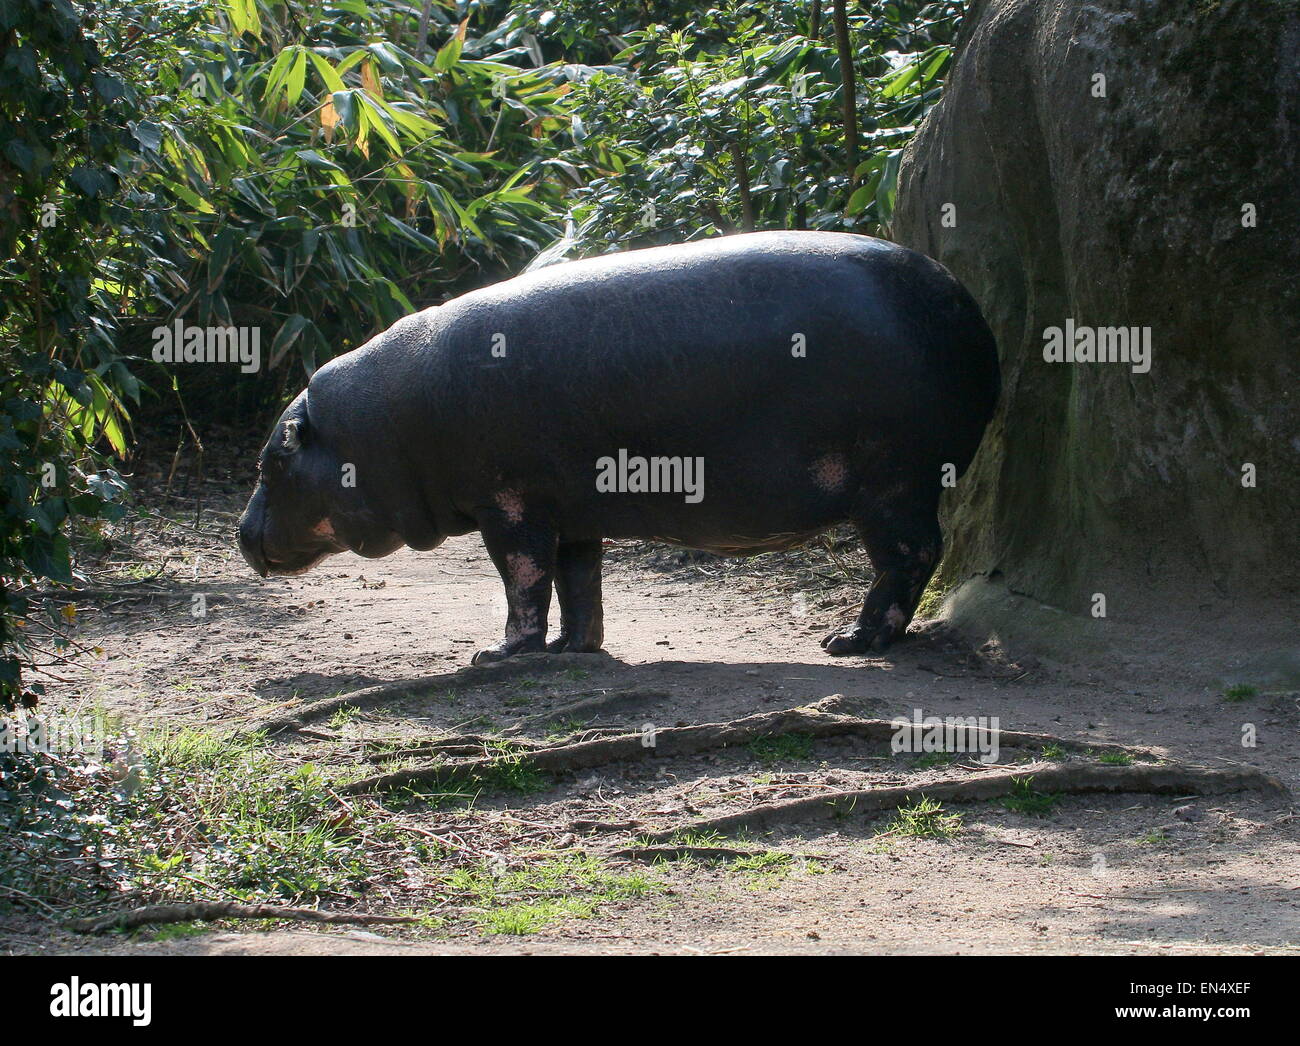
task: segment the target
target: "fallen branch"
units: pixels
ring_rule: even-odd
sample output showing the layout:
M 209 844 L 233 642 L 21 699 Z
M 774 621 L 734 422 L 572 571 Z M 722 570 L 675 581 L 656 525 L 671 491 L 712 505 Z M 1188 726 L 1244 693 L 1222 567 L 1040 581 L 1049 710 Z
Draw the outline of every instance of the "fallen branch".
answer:
M 543 653 L 519 655 L 504 661 L 465 667 L 454 672 L 374 685 L 311 703 L 291 712 L 269 718 L 244 728 L 243 733 L 262 732 L 269 736 L 296 730 L 310 721 L 330 715 L 343 708 L 367 708 L 436 691 L 460 691 L 523 675 L 612 660 L 608 654 L 601 652 L 592 654 L 573 653 L 555 654 Z
M 472 734 L 449 734 L 443 737 L 417 742 L 407 746 L 371 752 L 365 755 L 366 761 L 380 763 L 389 762 L 422 755 L 483 757 L 502 745 L 502 738 L 496 736 Z M 511 738 L 509 745 L 521 751 L 534 747 L 543 747 L 545 742 L 524 738 Z M 513 754 L 498 751 L 498 756 Z
M 1040 767 L 955 781 L 941 781 L 918 785 L 856 790 L 755 806 L 740 812 L 706 818 L 658 832 L 644 833 L 648 843 L 667 843 L 681 832 L 730 834 L 741 831 L 765 830 L 778 825 L 843 817 L 853 813 L 872 813 L 904 806 L 922 798 L 950 802 L 977 802 L 1010 795 L 1028 781 L 1034 792 L 1042 794 L 1070 794 L 1138 792 L 1152 794 L 1218 794 L 1257 789 L 1286 795 L 1287 789 L 1279 780 L 1247 766 L 1224 769 L 1174 764 L 1130 766 L 1079 763 Z
M 746 743 L 757 739 L 796 733 L 818 738 L 846 736 L 876 741 L 892 741 L 899 731 L 913 728 L 906 720 L 864 719 L 827 710 L 841 706 L 841 695 L 832 695 L 810 706 L 762 713 L 729 722 L 657 729 L 651 734 L 632 733 L 537 748 L 533 750 L 421 767 L 373 776 L 348 785 L 343 791 L 357 793 L 435 783 L 441 785 L 475 780 L 506 768 L 553 772 L 590 768 L 615 762 L 658 756 L 679 756 Z M 1122 752 L 1131 756 L 1156 757 L 1152 750 L 1106 743 L 1073 742 L 1045 734 L 998 731 L 998 744 L 1009 747 L 1040 747 L 1050 743 L 1077 752 Z
M 104 915 L 74 920 L 67 924 L 68 928 L 78 933 L 97 934 L 117 929 L 126 930 L 146 925 L 229 919 L 277 919 L 336 924 L 407 924 L 420 922 L 422 917 L 321 911 L 314 909 L 263 904 L 249 905 L 232 902 L 196 902 L 187 904 L 164 904 L 121 910 Z
M 439 738 L 414 743 L 405 747 L 370 752 L 363 757 L 369 762 L 384 763 L 422 755 L 486 757 L 495 751 L 498 758 L 508 758 L 516 752 L 548 747 L 547 741 L 520 736 L 465 734 L 452 733 Z M 625 729 L 616 727 L 590 728 L 574 731 L 565 744 L 624 733 Z M 299 733 L 305 736 L 313 736 L 310 730 L 300 729 Z
M 727 860 L 747 858 L 759 856 L 766 851 L 759 851 L 717 846 L 674 845 L 670 846 L 636 847 L 622 849 L 611 852 L 607 857 L 650 862 L 667 861 L 674 861 L 690 858 L 706 860 Z
M 642 820 L 635 819 L 620 821 L 605 821 L 593 819 L 577 819 L 569 823 L 568 830 L 574 833 L 609 832 L 626 832 L 640 828 L 643 824 Z
M 605 855 L 609 857 L 650 862 L 671 861 L 693 858 L 704 860 L 728 860 L 758 857 L 773 851 L 734 848 L 720 846 L 680 845 L 634 847 L 617 850 Z M 825 854 L 782 854 L 781 856 L 811 860 L 829 860 Z

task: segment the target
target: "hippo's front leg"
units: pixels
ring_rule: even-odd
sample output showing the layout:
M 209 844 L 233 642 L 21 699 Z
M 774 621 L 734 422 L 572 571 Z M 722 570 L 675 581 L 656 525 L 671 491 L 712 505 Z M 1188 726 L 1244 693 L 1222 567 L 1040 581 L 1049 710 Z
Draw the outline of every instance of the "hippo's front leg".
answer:
M 485 547 L 505 584 L 508 612 L 504 639 L 501 643 L 478 651 L 471 660 L 473 664 L 502 660 L 515 654 L 545 651 L 548 616 L 555 570 L 557 535 L 549 525 L 528 521 L 515 505 L 511 504 L 501 511 L 492 511 L 479 517 L 479 524 Z

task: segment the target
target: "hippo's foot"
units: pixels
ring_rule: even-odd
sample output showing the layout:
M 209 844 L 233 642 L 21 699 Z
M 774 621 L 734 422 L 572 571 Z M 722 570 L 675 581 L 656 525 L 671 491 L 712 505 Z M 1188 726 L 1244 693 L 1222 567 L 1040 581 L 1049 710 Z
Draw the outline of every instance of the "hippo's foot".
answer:
M 602 649 L 600 640 L 588 637 L 583 639 L 571 638 L 562 632 L 559 636 L 546 643 L 546 651 L 556 653 L 564 652 L 577 653 L 588 653 L 597 652 Z
M 517 654 L 537 652 L 542 652 L 547 648 L 540 635 L 529 635 L 505 640 L 493 646 L 481 649 L 474 654 L 471 660 L 471 665 L 479 665 L 501 661 Z
M 848 630 L 827 635 L 821 642 L 823 649 L 832 656 L 859 655 L 882 651 L 905 635 L 923 592 L 939 561 L 942 551 L 942 536 L 933 506 L 934 491 L 903 492 L 894 502 L 867 501 L 868 510 L 855 522 L 877 573 L 857 620 Z
M 865 629 L 856 626 L 847 632 L 832 633 L 821 639 L 821 647 L 832 656 L 862 655 L 872 651 L 884 651 L 895 638 L 893 626 L 886 625 L 875 630 Z

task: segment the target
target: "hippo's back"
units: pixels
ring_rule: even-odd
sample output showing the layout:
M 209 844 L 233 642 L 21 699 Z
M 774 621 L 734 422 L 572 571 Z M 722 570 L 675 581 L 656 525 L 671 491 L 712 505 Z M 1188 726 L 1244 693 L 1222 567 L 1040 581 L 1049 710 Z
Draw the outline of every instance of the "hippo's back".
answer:
M 896 423 L 962 399 L 983 425 L 998 393 L 995 345 L 977 307 L 953 277 L 930 259 L 886 241 L 845 233 L 779 232 L 722 237 L 695 243 L 632 251 L 548 267 L 457 298 L 431 312 L 430 358 L 441 380 L 475 404 L 509 393 L 579 410 L 588 419 L 622 425 L 638 416 L 652 432 L 707 415 L 737 411 L 781 416 L 818 412 L 827 422 L 854 425 L 863 416 Z

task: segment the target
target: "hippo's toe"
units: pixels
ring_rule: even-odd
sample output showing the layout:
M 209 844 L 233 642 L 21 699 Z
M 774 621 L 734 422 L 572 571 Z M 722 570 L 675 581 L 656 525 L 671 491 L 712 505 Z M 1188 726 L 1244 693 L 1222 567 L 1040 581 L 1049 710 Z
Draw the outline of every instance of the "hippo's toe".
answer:
M 544 651 L 546 647 L 540 636 L 531 634 L 527 636 L 504 640 L 500 643 L 479 650 L 472 657 L 471 664 L 480 665 L 500 661 L 518 654 Z
M 874 630 L 856 627 L 846 632 L 831 633 L 822 639 L 821 646 L 830 656 L 841 656 L 862 655 L 872 652 L 881 652 L 888 648 L 897 637 L 897 630 L 894 625 L 887 623 Z
M 844 656 L 865 654 L 870 647 L 866 637 L 856 628 L 848 632 L 832 633 L 821 639 L 821 646 L 829 654 L 833 656 Z

